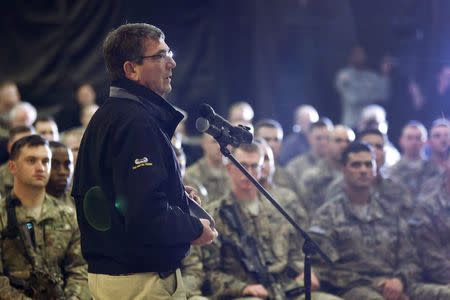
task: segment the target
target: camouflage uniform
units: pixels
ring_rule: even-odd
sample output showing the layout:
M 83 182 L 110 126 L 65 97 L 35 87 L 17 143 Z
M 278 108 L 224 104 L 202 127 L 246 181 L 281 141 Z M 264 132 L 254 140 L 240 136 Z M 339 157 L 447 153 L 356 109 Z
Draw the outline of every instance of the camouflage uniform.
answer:
M 411 216 L 413 208 L 413 201 L 410 193 L 406 187 L 401 183 L 389 177 L 380 177 L 377 178 L 377 182 L 372 189 L 372 193 L 378 200 L 384 209 L 392 212 L 393 214 L 397 214 L 405 220 L 408 220 Z M 326 201 L 328 201 L 343 193 L 343 189 L 345 184 L 343 177 L 339 177 L 330 184 L 326 191 Z
M 46 265 L 52 267 L 64 290 L 65 297 L 69 299 L 89 299 L 87 283 L 87 266 L 81 254 L 80 243 L 80 235 L 77 223 L 75 210 L 71 207 L 63 204 L 46 194 L 40 218 L 36 220 L 28 215 L 26 210 L 20 205 L 15 208 L 19 225 L 30 221 L 34 228 L 34 239 L 37 246 L 31 253 L 37 265 Z M 28 299 L 21 290 L 11 286 L 8 276 L 28 281 L 32 268 L 30 260 L 26 258 L 25 248 L 20 238 L 11 240 L 2 236 L 0 251 L 0 299 Z M 2 233 L 8 224 L 5 197 L 0 202 L 0 229 Z
M 270 292 L 270 299 L 283 300 L 288 298 L 284 295 L 283 290 L 299 284 L 292 279 L 296 274 L 300 274 L 303 270 L 303 262 L 301 253 L 299 249 L 300 245 L 291 225 L 287 223 L 267 201 L 261 199 L 257 200 L 257 212 L 238 202 L 231 194 L 216 203 L 210 208 L 216 221 L 216 228 L 220 232 L 218 240 L 209 245 L 202 248 L 204 259 L 204 264 L 213 299 L 233 299 L 240 298 L 243 290 L 248 284 L 260 284 L 254 273 L 247 271 L 242 260 L 243 256 L 241 252 L 244 247 L 241 238 L 233 227 L 222 214 L 223 210 L 231 205 L 236 204 L 238 213 L 241 219 L 246 232 L 254 238 L 260 255 L 264 261 L 267 272 L 273 277 L 273 284 L 264 287 Z M 313 293 L 313 299 L 340 299 L 333 296 L 321 293 Z M 304 296 L 298 296 L 293 299 L 302 299 Z
M 428 284 L 418 284 L 412 295 L 417 299 L 421 299 L 425 300 L 432 299 L 450 299 L 450 199 L 450 195 L 446 190 L 444 178 L 436 183 L 434 192 L 420 199 L 417 207 L 414 213 L 414 217 L 410 219 L 410 224 L 415 240 L 415 244 L 418 252 L 423 273 L 421 281 Z
M 310 229 L 312 236 L 320 245 L 322 249 L 335 264 L 331 267 L 322 264 L 315 268 L 323 284 L 347 300 L 374 299 L 384 299 L 377 287 L 378 282 L 385 278 L 400 278 L 406 288 L 417 278 L 419 271 L 417 266 L 416 256 L 413 249 L 406 222 L 392 214 L 382 206 L 376 196 L 372 196 L 369 204 L 363 209 L 363 205 L 353 206 L 344 192 L 340 192 L 321 207 L 316 213 Z
M 60 197 L 53 197 L 62 203 L 65 203 L 63 204 L 68 205 L 75 208 L 75 205 L 74 200 L 69 191 L 67 192 L 66 192 Z
M 337 179 L 342 177 L 342 172 L 334 168 L 330 164 L 323 160 L 319 162 L 316 166 L 305 171 L 302 179 L 300 183 L 300 197 L 304 202 L 307 209 L 309 215 L 312 215 L 326 200 L 326 191 L 329 186 L 333 182 Z
M 0 166 L 0 195 L 1 197 L 5 197 L 9 194 L 13 187 L 13 184 L 14 180 L 13 176 L 10 172 L 8 167 L 8 163 L 6 163 Z
M 273 179 L 272 180 L 276 185 L 287 188 L 293 191 L 298 194 L 298 192 L 296 189 L 297 187 L 294 179 L 285 169 L 285 168 L 278 164 L 276 164 L 275 167 L 275 171 L 273 175 Z
M 192 300 L 198 300 L 209 299 L 202 296 L 201 289 L 204 283 L 205 278 L 205 274 L 203 268 L 201 247 L 197 246 L 192 246 L 189 255 L 182 261 L 182 265 L 181 270 L 183 278 L 183 283 L 185 288 L 187 299 Z
M 285 169 L 291 176 L 294 180 L 295 184 L 295 190 L 301 194 L 302 183 L 303 177 L 306 171 L 316 166 L 323 159 L 317 158 L 312 152 L 308 152 L 304 154 L 299 156 L 298 156 L 292 160 L 288 163 Z
M 388 171 L 391 177 L 399 181 L 405 185 L 409 190 L 414 199 L 418 197 L 421 188 L 425 181 L 432 177 L 439 175 L 441 172 L 435 163 L 429 160 L 421 160 L 412 162 L 403 158 Z
M 303 227 L 305 226 L 309 226 L 309 217 L 307 212 L 304 207 L 303 203 L 293 191 L 284 187 L 279 186 L 273 183 L 267 190 L 285 209 L 294 219 L 299 225 Z M 266 199 L 262 199 L 262 201 L 269 201 Z
M 189 167 L 186 171 L 185 180 L 187 181 L 196 180 L 202 184 L 206 188 L 208 195 L 209 201 L 212 202 L 224 196 L 227 192 L 229 188 L 230 184 L 229 176 L 224 166 L 217 173 L 210 170 L 212 169 L 207 164 L 205 158 L 203 158 L 198 161 Z

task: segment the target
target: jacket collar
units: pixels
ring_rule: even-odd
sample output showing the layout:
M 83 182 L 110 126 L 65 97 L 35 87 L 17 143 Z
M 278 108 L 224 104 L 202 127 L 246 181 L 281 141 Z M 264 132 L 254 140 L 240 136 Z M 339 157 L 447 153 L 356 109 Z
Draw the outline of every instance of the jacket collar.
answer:
M 161 127 L 170 138 L 172 137 L 178 125 L 184 117 L 182 113 L 180 112 L 172 105 L 163 98 L 149 89 L 130 80 L 126 79 L 121 79 L 112 82 L 111 88 L 119 88 L 125 93 L 129 93 L 129 99 L 133 100 L 133 96 L 138 98 L 138 100 L 146 109 L 154 119 L 156 119 Z

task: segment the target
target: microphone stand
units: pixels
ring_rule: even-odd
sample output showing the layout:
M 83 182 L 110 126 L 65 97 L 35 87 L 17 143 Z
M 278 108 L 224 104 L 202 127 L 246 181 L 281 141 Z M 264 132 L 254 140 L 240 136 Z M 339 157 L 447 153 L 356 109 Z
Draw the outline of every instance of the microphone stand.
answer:
M 285 210 L 270 194 L 247 170 L 246 168 L 241 165 L 231 153 L 227 147 L 228 143 L 227 138 L 220 138 L 216 140 L 219 142 L 221 153 L 230 160 L 257 188 L 299 233 L 304 239 L 302 250 L 304 254 L 304 274 L 305 296 L 305 300 L 311 300 L 311 274 L 312 256 L 317 253 L 329 264 L 333 264 L 329 257 L 327 256 L 311 238 L 293 219 Z

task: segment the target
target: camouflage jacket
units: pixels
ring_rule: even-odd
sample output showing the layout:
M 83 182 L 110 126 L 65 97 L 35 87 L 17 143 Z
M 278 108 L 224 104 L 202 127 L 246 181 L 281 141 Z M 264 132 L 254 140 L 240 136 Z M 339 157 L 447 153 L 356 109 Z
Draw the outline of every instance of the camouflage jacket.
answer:
M 399 181 L 405 185 L 409 190 L 412 196 L 416 199 L 420 192 L 422 186 L 428 179 L 441 174 L 441 172 L 435 163 L 429 160 L 421 160 L 417 162 L 412 162 L 403 158 L 388 171 L 391 177 Z
M 303 200 L 307 209 L 309 214 L 312 215 L 326 200 L 326 192 L 331 183 L 337 179 L 342 177 L 341 171 L 336 169 L 329 164 L 322 160 L 316 166 L 309 169 L 305 171 L 301 181 L 299 182 L 300 188 L 300 196 Z
M 213 173 L 210 168 L 207 164 L 205 159 L 201 157 L 201 159 L 192 165 L 186 170 L 185 179 L 188 182 L 195 180 L 201 183 L 206 189 L 208 194 L 208 198 L 210 202 L 212 202 L 223 197 L 227 192 L 229 188 L 230 184 L 229 176 L 225 168 L 223 167 L 218 174 Z
M 391 214 L 401 217 L 405 220 L 408 220 L 411 216 L 413 208 L 414 207 L 412 197 L 408 189 L 401 183 L 391 178 L 380 176 L 372 189 L 372 194 L 377 198 L 379 202 L 385 210 L 391 212 Z M 325 193 L 326 202 L 333 199 L 338 195 L 342 194 L 345 183 L 343 177 L 338 177 L 329 185 Z
M 406 286 L 417 280 L 419 272 L 416 257 L 406 222 L 385 210 L 376 196 L 372 196 L 365 212 L 358 210 L 356 206 L 351 204 L 345 193 L 341 192 L 322 206 L 315 214 L 310 231 L 312 236 L 335 264 L 331 267 L 321 264 L 315 268 L 323 284 L 341 293 L 349 289 L 360 286 L 376 286 L 379 279 L 399 277 Z
M 260 199 L 257 204 L 259 209 L 257 213 L 251 212 L 238 203 L 231 194 L 216 203 L 214 208 L 210 207 L 216 222 L 216 228 L 220 234 L 218 240 L 209 245 L 202 248 L 204 259 L 204 264 L 211 290 L 213 294 L 212 299 L 231 299 L 242 296 L 241 293 L 246 286 L 252 284 L 260 284 L 255 273 L 249 271 L 244 262 L 246 258 L 242 256 L 243 243 L 238 233 L 222 214 L 223 210 L 233 204 L 237 204 L 239 214 L 246 232 L 255 238 L 257 248 L 264 258 L 267 273 L 275 279 L 273 286 L 264 286 L 271 292 L 271 299 L 287 299 L 281 292 L 283 288 L 295 284 L 292 277 L 302 272 L 303 268 L 303 262 L 298 239 L 294 236 L 293 227 L 282 219 L 268 201 Z
M 80 237 L 74 208 L 63 204 L 53 197 L 46 195 L 39 221 L 29 216 L 24 208 L 20 206 L 15 207 L 18 225 L 28 222 L 32 222 L 34 229 L 34 238 L 36 245 L 33 254 L 35 261 L 39 261 L 53 268 L 62 281 L 65 297 L 69 299 L 89 299 L 87 284 L 87 266 L 81 254 L 80 245 Z M 27 281 L 32 270 L 31 262 L 27 259 L 24 245 L 19 237 L 11 240 L 2 236 L 0 250 L 0 299 L 22 299 L 26 298 L 21 290 L 11 286 L 9 278 L 15 278 Z M 0 202 L 0 233 L 4 230 L 8 224 L 5 197 Z
M 13 176 L 10 172 L 8 167 L 8 163 L 6 163 L 0 166 L 0 195 L 1 197 L 5 197 L 9 194 L 13 187 Z
M 306 171 L 316 166 L 322 159 L 318 158 L 309 151 L 306 153 L 295 158 L 288 163 L 285 169 L 291 176 L 294 180 L 295 184 L 295 190 L 299 193 L 301 193 L 302 184 L 303 176 Z
M 415 239 L 415 244 L 418 250 L 421 266 L 424 271 L 424 281 L 437 284 L 450 284 L 450 195 L 446 189 L 444 183 L 444 178 L 441 178 L 440 182 L 436 182 L 435 191 L 427 195 L 423 198 L 420 198 L 413 217 L 410 221 L 410 225 Z
M 298 194 L 297 187 L 294 179 L 285 169 L 285 168 L 278 164 L 276 164 L 275 169 L 275 170 L 272 181 L 277 185 L 283 187 L 287 188 L 293 191 Z
M 304 206 L 302 201 L 299 199 L 298 195 L 291 190 L 284 187 L 278 186 L 277 184 L 273 184 L 267 189 L 269 193 L 277 200 L 294 219 L 301 227 L 309 226 L 309 216 Z M 267 201 L 269 200 L 263 199 L 261 201 Z
M 183 278 L 183 283 L 185 287 L 187 298 L 203 295 L 202 294 L 201 290 L 204 283 L 205 277 L 205 273 L 203 269 L 202 256 L 202 252 L 200 246 L 192 246 L 189 255 L 183 259 L 181 269 L 182 274 Z

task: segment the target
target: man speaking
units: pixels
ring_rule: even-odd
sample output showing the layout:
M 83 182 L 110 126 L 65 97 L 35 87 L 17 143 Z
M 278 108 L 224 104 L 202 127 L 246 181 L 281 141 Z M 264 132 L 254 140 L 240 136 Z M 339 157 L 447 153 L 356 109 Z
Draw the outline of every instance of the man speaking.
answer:
M 179 268 L 181 260 L 188 254 L 190 244 L 201 245 L 211 243 L 217 236 L 217 231 L 211 227 L 208 220 L 190 216 L 187 196 L 181 180 L 178 166 L 170 141 L 176 127 L 184 116 L 164 99 L 171 90 L 172 72 L 176 65 L 172 52 L 165 42 L 163 31 L 149 24 L 125 24 L 109 33 L 103 44 L 104 57 L 112 81 L 109 97 L 105 103 L 95 114 L 85 132 L 78 156 L 72 194 L 75 198 L 81 235 L 82 252 L 88 263 L 89 287 L 94 299 L 186 299 Z

